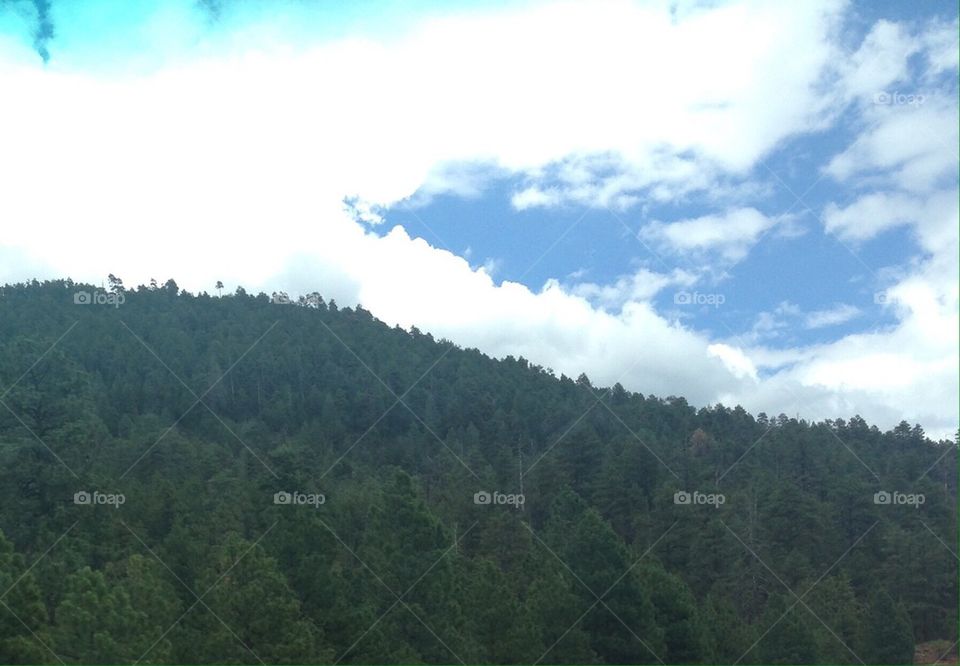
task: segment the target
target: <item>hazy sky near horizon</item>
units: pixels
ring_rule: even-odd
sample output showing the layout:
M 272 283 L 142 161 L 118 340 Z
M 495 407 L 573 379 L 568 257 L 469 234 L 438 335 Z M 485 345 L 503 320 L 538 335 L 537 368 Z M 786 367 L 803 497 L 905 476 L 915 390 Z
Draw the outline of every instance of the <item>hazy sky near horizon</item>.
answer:
M 344 305 L 361 304 L 387 323 L 414 326 L 498 357 L 513 353 L 572 376 L 585 371 L 596 385 L 621 384 L 642 393 L 685 396 L 693 405 L 724 404 L 815 419 L 861 415 L 887 429 L 903 419 L 921 423 L 931 435 L 952 438 L 960 418 L 958 311 L 958 18 L 952 3 L 796 2 L 407 2 L 0 0 L 0 283 L 63 277 L 99 284 L 112 272 L 131 285 L 172 278 L 189 291 L 211 291 L 216 280 L 252 291 L 320 292 Z

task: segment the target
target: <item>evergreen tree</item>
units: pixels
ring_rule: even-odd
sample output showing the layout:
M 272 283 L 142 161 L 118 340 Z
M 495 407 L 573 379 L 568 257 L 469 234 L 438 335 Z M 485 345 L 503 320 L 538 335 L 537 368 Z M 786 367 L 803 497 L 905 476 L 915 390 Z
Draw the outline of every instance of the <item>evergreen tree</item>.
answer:
M 462 591 L 462 608 L 464 615 L 466 632 L 476 644 L 478 652 L 468 659 L 472 662 L 499 664 L 514 663 L 531 663 L 543 654 L 545 648 L 539 642 L 528 609 L 518 601 L 515 590 L 508 584 L 506 576 L 492 561 L 482 559 L 461 570 L 465 578 L 458 588 Z
M 123 587 L 110 585 L 102 572 L 86 567 L 68 576 L 65 583 L 66 593 L 56 609 L 53 628 L 55 649 L 61 657 L 74 663 L 90 663 L 105 664 L 146 660 L 148 664 L 170 660 L 169 645 L 162 642 L 162 634 L 167 628 L 150 621 L 147 613 L 137 606 Z
M 703 617 L 708 634 L 708 650 L 704 653 L 710 657 L 703 659 L 704 662 L 721 663 L 754 663 L 758 660 L 755 647 L 758 636 L 753 625 L 743 622 L 732 602 L 731 597 L 719 590 L 710 593 L 706 601 Z
M 201 661 L 247 663 L 263 660 L 268 663 L 302 663 L 321 662 L 331 658 L 314 623 L 302 615 L 300 603 L 273 559 L 264 552 L 263 547 L 231 534 L 212 554 L 210 564 L 199 580 L 196 592 L 203 600 L 194 605 L 195 598 L 189 602 L 193 607 L 183 620 L 185 624 L 180 660 L 197 659 Z
M 865 644 L 863 657 L 868 663 L 883 664 L 912 664 L 914 652 L 914 643 L 910 620 L 902 604 L 896 603 L 884 590 L 876 590 L 870 595 L 865 622 Z
M 759 622 L 759 630 L 762 636 L 757 647 L 761 663 L 772 664 L 797 664 L 815 663 L 817 659 L 816 646 L 812 629 L 806 616 L 807 612 L 799 602 L 791 608 L 796 599 L 778 594 L 774 594 L 769 597 L 765 611 Z
M 544 560 L 529 588 L 526 603 L 540 637 L 538 643 L 544 646 L 544 652 L 538 657 L 542 663 L 559 664 L 577 664 L 596 663 L 597 656 L 590 646 L 590 637 L 582 626 L 582 614 L 589 606 L 579 609 L 583 603 L 580 597 L 572 591 L 569 577 L 564 577 L 562 568 Z
M 654 606 L 657 625 L 663 628 L 666 651 L 662 658 L 665 662 L 677 664 L 700 663 L 708 653 L 709 638 L 693 595 L 682 579 L 665 571 L 660 564 L 651 558 L 643 561 L 637 567 L 639 582 Z
M 26 569 L 22 555 L 14 552 L 12 545 L 0 530 L 0 662 L 10 664 L 40 663 L 50 661 L 56 654 L 51 652 L 52 647 L 47 624 L 46 610 L 42 601 L 40 589 L 32 573 Z

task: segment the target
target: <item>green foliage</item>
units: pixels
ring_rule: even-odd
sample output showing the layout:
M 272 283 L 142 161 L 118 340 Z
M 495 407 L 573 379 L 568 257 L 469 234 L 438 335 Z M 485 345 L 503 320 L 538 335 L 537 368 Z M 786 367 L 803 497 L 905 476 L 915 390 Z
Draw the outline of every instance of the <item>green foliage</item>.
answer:
M 762 637 L 758 646 L 761 663 L 770 664 L 802 664 L 813 663 L 817 657 L 812 625 L 807 612 L 797 600 L 775 593 L 769 599 L 760 623 Z
M 0 663 L 363 663 L 861 663 L 909 663 L 915 641 L 956 640 L 958 562 L 944 544 L 956 543 L 957 441 L 934 442 L 909 423 L 885 433 L 857 418 L 816 423 L 717 406 L 696 410 L 681 397 L 658 398 L 560 376 L 518 357 L 496 360 L 412 329 L 388 328 L 360 307 L 341 308 L 313 293 L 291 304 L 218 284 L 216 297 L 183 293 L 173 279 L 129 290 L 112 275 L 109 290 L 125 295 L 121 308 L 74 304 L 73 293 L 95 287 L 60 281 L 0 287 L 0 505 Z M 880 489 L 924 494 L 920 508 L 874 504 Z M 94 491 L 124 495 L 122 506 L 74 504 L 74 493 Z M 675 504 L 677 491 L 723 494 L 723 505 Z M 477 492 L 521 493 L 524 504 L 475 504 Z M 323 503 L 274 502 L 283 491 L 325 496 Z
M 328 660 L 331 654 L 320 647 L 319 633 L 311 619 L 302 616 L 300 602 L 277 567 L 275 560 L 267 555 L 259 544 L 249 542 L 231 533 L 223 544 L 213 550 L 209 565 L 198 579 L 199 598 L 184 619 L 183 661 L 198 657 L 203 662 L 224 661 L 235 663 L 262 660 L 271 663 L 316 663 Z
M 734 606 L 731 596 L 712 592 L 708 597 L 702 614 L 709 644 L 709 653 L 713 658 L 703 660 L 718 663 L 753 663 L 757 661 L 755 647 L 758 638 L 755 626 L 744 622 Z
M 638 576 L 655 609 L 656 621 L 664 630 L 665 655 L 661 658 L 666 662 L 676 664 L 699 663 L 709 652 L 708 634 L 698 609 L 696 600 L 689 588 L 680 577 L 666 572 L 658 562 L 646 560 L 638 568 Z
M 23 556 L 14 552 L 12 544 L 0 533 L 0 602 L 0 662 L 8 664 L 41 663 L 53 658 L 48 646 L 51 642 L 46 624 L 46 610 L 42 601 L 40 589 L 32 573 L 24 567 Z
M 153 622 L 148 612 L 138 606 L 139 600 L 132 599 L 125 584 L 110 585 L 103 573 L 86 567 L 67 577 L 65 595 L 56 609 L 53 630 L 56 653 L 75 663 L 89 663 L 106 664 L 135 661 L 148 658 L 150 664 L 169 660 L 169 645 L 161 640 L 162 626 Z
M 864 658 L 868 663 L 883 664 L 899 664 L 912 663 L 914 652 L 914 640 L 910 620 L 902 603 L 896 603 L 884 590 L 875 590 L 870 597 L 865 623 L 865 637 Z

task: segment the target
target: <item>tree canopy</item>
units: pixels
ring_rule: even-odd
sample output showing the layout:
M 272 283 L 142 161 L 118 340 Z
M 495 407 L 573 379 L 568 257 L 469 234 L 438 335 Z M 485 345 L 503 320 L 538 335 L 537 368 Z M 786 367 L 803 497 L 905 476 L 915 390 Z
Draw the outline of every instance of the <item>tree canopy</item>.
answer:
M 956 481 L 957 441 L 931 441 L 915 423 L 884 432 L 860 418 L 813 422 L 719 405 L 697 409 L 679 397 L 662 398 L 559 376 L 522 358 L 495 359 L 418 331 L 386 326 L 361 307 L 339 307 L 315 293 L 295 300 L 237 290 L 227 295 L 183 292 L 173 279 L 130 290 L 111 274 L 108 300 L 95 287 L 65 280 L 0 287 L 0 663 L 475 663 L 904 663 L 920 641 L 957 639 L 957 560 L 946 544 L 957 543 Z

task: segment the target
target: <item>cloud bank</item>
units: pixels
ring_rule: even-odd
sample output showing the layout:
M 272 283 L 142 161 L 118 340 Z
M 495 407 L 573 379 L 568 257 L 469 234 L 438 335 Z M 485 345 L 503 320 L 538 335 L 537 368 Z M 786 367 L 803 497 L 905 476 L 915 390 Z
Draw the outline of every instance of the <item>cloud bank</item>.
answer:
M 389 324 L 412 325 L 496 356 L 516 354 L 572 376 L 586 371 L 595 384 L 621 383 L 643 393 L 685 395 L 693 404 L 739 403 L 752 410 L 827 419 L 859 413 L 887 428 L 904 418 L 922 423 L 934 436 L 952 436 L 958 421 L 956 89 L 941 82 L 956 74 L 956 26 L 937 22 L 915 27 L 880 21 L 852 48 L 839 39 L 849 10 L 839 2 L 642 5 L 613 1 L 585 5 L 560 2 L 426 17 L 395 33 L 314 40 L 289 36 L 281 20 L 242 24 L 209 41 L 174 38 L 169 59 L 138 73 L 75 66 L 52 47 L 45 67 L 32 44 L 0 32 L 0 81 L 12 104 L 0 105 L 0 280 L 63 275 L 98 282 L 110 271 L 133 283 L 173 276 L 185 289 L 212 290 L 215 280 L 256 290 L 322 291 L 342 304 L 360 303 Z M 850 143 L 830 158 L 819 175 L 847 193 L 823 210 L 822 228 L 839 242 L 856 245 L 897 226 L 911 230 L 923 251 L 895 274 L 876 277 L 893 323 L 804 348 L 779 348 L 750 335 L 695 330 L 685 325 L 682 306 L 658 311 L 653 300 L 668 289 L 692 289 L 702 277 L 689 262 L 740 262 L 779 216 L 748 196 L 765 159 L 787 142 L 846 122 L 855 124 Z M 379 237 L 356 220 L 376 221 L 378 211 L 421 193 L 481 191 L 486 173 L 513 173 L 525 182 L 511 197 L 516 209 L 587 206 L 625 210 L 643 201 L 676 201 L 700 193 L 723 193 L 714 210 L 701 216 L 651 223 L 638 236 L 661 252 L 685 259 L 678 266 L 646 266 L 609 284 L 548 282 L 540 287 L 494 281 L 487 270 L 397 228 Z M 884 103 L 876 94 L 908 80 L 927 85 L 923 104 Z M 836 309 L 806 313 L 799 320 L 812 329 L 854 320 L 857 309 L 839 303 Z M 140 31 L 153 34 L 197 10 L 187 5 L 150 15 Z M 449 166 L 483 165 L 473 172 Z

